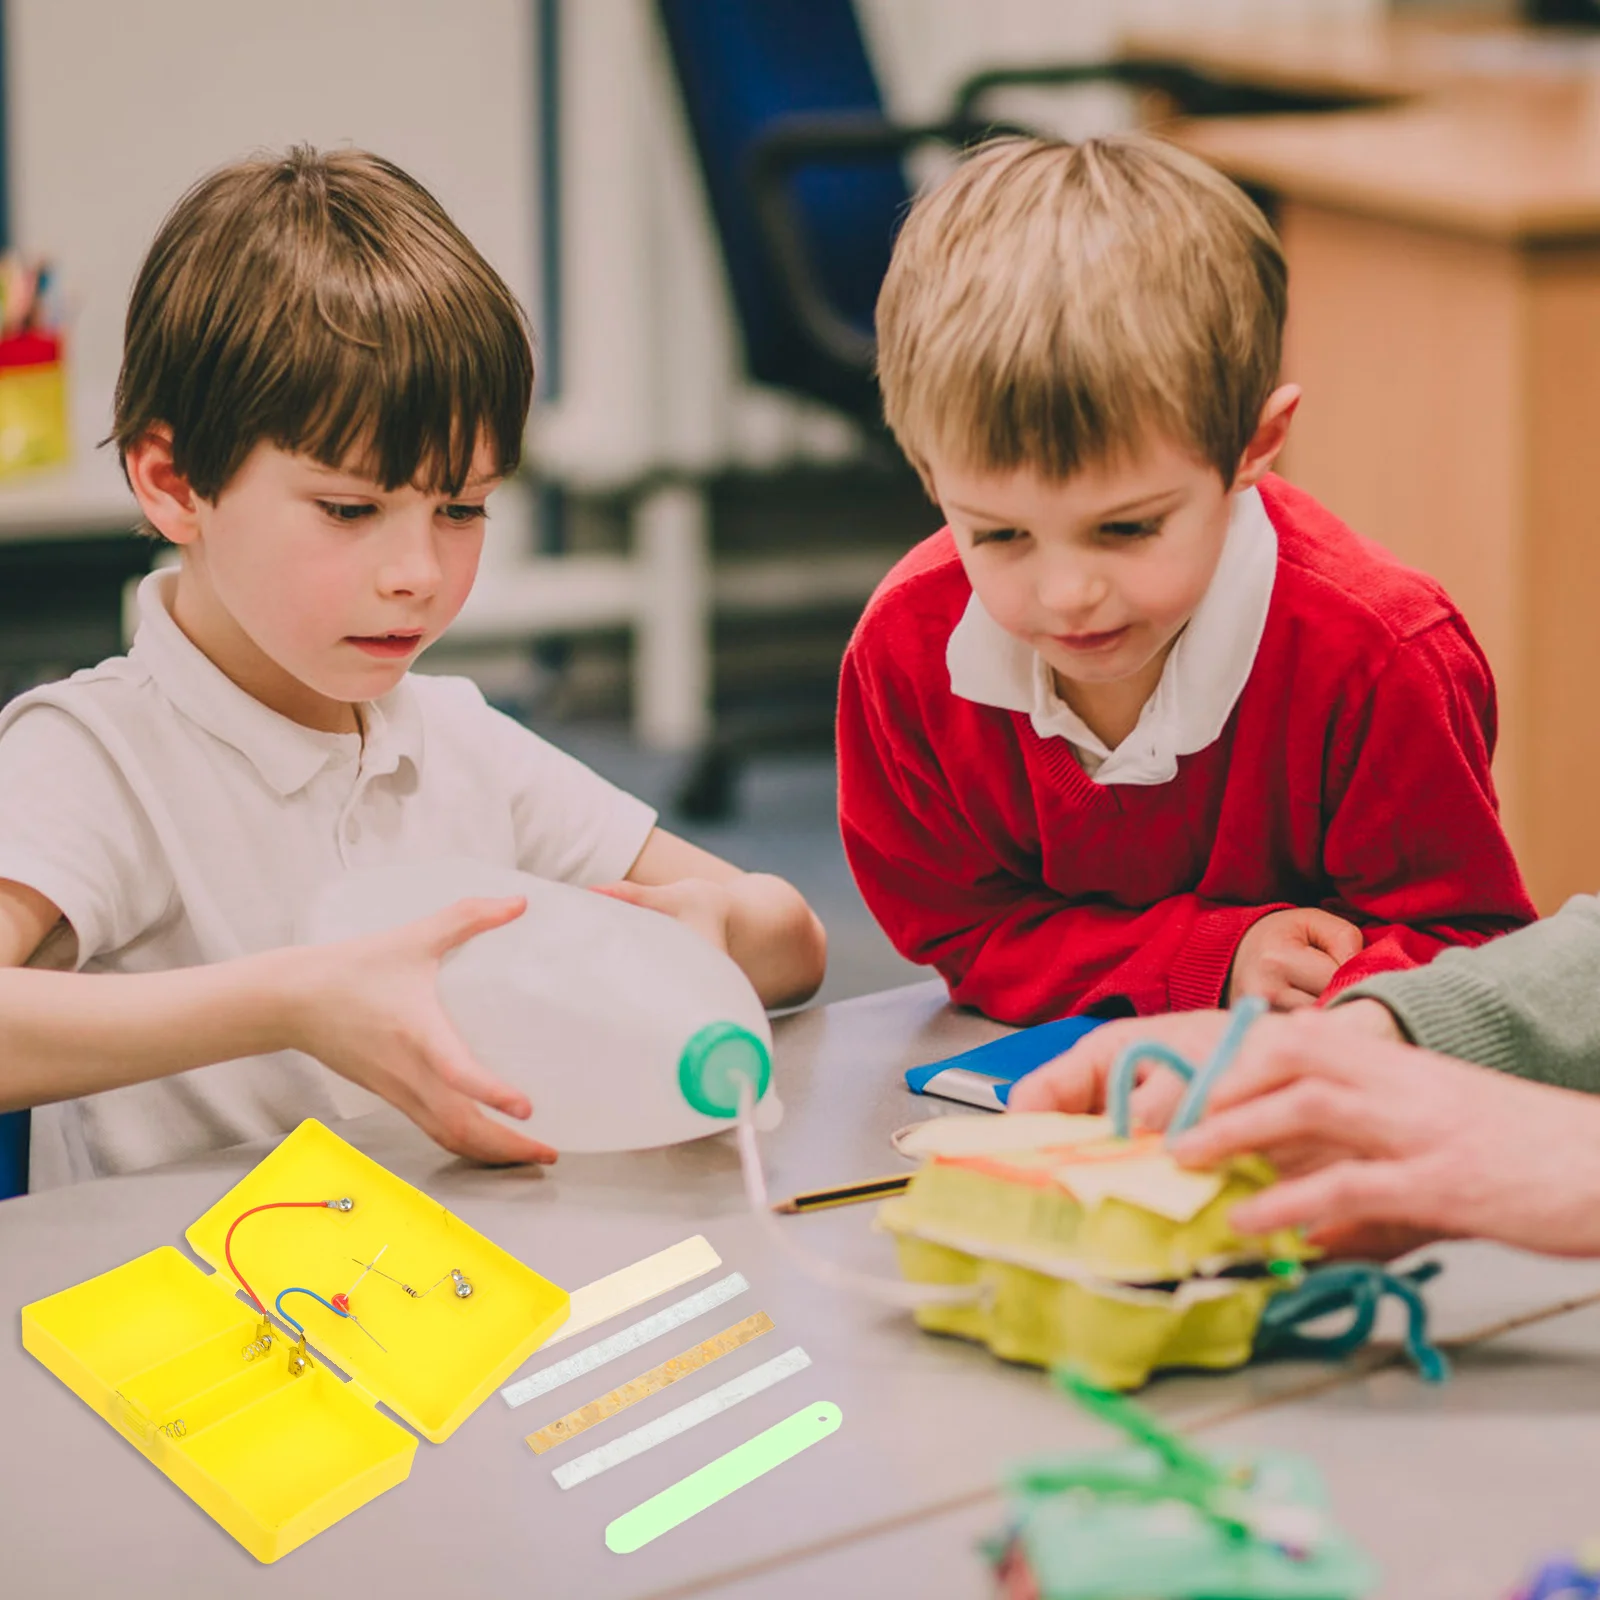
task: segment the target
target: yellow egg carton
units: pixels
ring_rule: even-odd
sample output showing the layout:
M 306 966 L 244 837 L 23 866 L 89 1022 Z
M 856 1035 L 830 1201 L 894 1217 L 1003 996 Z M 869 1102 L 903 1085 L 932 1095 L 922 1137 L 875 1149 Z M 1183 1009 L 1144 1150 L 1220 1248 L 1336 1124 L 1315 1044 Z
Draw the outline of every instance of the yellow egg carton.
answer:
M 377 1410 L 378 1401 L 431 1442 L 444 1442 L 486 1397 L 567 1319 L 569 1295 L 317 1122 L 308 1120 L 186 1231 L 190 1247 L 216 1270 L 209 1273 L 168 1245 L 22 1309 L 23 1345 L 261 1561 L 273 1561 L 409 1476 L 417 1436 Z M 236 1292 L 246 1284 L 276 1316 L 270 1323 Z
M 881 1206 L 877 1222 L 894 1236 L 902 1272 L 912 1282 L 975 1287 L 968 1304 L 929 1303 L 915 1313 L 921 1327 L 982 1342 L 1003 1358 L 1051 1367 L 1072 1366 L 1101 1386 L 1136 1388 L 1160 1367 L 1230 1368 L 1247 1362 L 1266 1300 L 1293 1279 L 1293 1265 L 1312 1253 L 1298 1234 L 1287 1231 L 1263 1238 L 1240 1236 L 1228 1220 L 1234 1206 L 1272 1181 L 1272 1167 L 1261 1158 L 1246 1157 L 1210 1173 L 1179 1169 L 1156 1134 L 1116 1139 L 1101 1118 L 1063 1118 L 1049 1132 L 1056 1142 L 1026 1147 L 960 1151 L 966 1129 L 950 1130 L 902 1195 Z M 984 1118 L 1004 1146 L 1008 1119 Z M 979 1121 L 946 1118 L 931 1126 Z

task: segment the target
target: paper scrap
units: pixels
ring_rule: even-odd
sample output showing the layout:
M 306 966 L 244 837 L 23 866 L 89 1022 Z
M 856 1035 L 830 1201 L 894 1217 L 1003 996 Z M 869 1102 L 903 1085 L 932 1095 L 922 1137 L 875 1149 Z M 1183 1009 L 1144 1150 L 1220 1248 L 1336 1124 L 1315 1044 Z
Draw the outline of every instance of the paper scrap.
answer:
M 1066 1163 L 1054 1169 L 1052 1176 L 1087 1209 L 1113 1197 L 1179 1223 L 1189 1222 L 1222 1191 L 1224 1179 L 1222 1173 L 1189 1171 L 1177 1166 L 1170 1156 L 1162 1154 L 1120 1162 Z
M 964 1156 L 1078 1144 L 1109 1138 L 1113 1134 L 1110 1120 L 1104 1116 L 1046 1112 L 1009 1112 L 1002 1115 L 981 1114 L 941 1116 L 911 1125 L 895 1134 L 893 1142 L 902 1155 L 921 1160 L 937 1156 Z

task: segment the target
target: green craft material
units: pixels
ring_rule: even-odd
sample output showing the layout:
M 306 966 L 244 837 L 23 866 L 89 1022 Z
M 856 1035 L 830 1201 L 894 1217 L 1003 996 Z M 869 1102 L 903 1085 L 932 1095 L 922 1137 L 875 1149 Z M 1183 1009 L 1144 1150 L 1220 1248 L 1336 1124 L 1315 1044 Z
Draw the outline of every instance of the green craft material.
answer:
M 606 1529 L 605 1542 L 614 1553 L 631 1553 L 795 1456 L 834 1432 L 842 1422 L 841 1408 L 829 1401 L 811 1404 L 612 1521 Z
M 1131 1447 L 1032 1461 L 1008 1473 L 1009 1527 L 986 1547 L 1007 1581 L 1045 1600 L 1175 1600 L 1228 1596 L 1230 1600 L 1362 1600 L 1378 1582 L 1370 1562 L 1333 1526 L 1314 1467 L 1298 1457 L 1274 1454 L 1246 1457 L 1204 1455 L 1127 1399 L 1060 1371 L 1055 1381 L 1083 1407 L 1122 1432 Z

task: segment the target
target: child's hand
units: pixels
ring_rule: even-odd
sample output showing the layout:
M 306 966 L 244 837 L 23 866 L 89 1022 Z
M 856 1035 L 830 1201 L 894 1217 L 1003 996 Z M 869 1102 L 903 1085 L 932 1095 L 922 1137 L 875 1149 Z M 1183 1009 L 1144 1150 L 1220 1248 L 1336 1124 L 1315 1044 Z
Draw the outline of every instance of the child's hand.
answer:
M 727 886 L 701 878 L 682 878 L 667 884 L 649 885 L 625 881 L 597 887 L 596 892 L 638 907 L 659 912 L 683 923 L 724 954 L 730 953 L 730 927 L 734 909 L 734 897 Z
M 1237 948 L 1227 994 L 1230 1004 L 1243 996 L 1254 995 L 1265 999 L 1274 1010 L 1287 1011 L 1312 1006 L 1322 995 L 1338 969 L 1361 953 L 1365 942 L 1359 929 L 1341 917 L 1313 908 L 1292 908 L 1267 914 L 1252 925 Z
M 477 1107 L 478 1101 L 515 1118 L 531 1116 L 528 1098 L 490 1075 L 473 1059 L 439 1002 L 437 979 L 441 958 L 471 937 L 511 922 L 525 910 L 525 900 L 464 900 L 432 916 L 377 935 L 283 953 L 298 963 L 288 986 L 292 1043 L 341 1075 L 383 1097 L 404 1112 L 438 1143 L 459 1156 L 488 1163 L 553 1162 L 557 1153 L 549 1147 L 490 1120 Z

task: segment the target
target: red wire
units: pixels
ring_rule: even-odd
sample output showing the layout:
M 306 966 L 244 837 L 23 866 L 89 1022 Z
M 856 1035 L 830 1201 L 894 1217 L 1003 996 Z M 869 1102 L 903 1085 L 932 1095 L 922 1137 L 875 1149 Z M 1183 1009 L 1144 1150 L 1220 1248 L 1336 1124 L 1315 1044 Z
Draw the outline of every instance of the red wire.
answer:
M 245 1218 L 260 1211 L 279 1208 L 308 1207 L 326 1208 L 328 1203 L 324 1200 L 303 1202 L 272 1202 L 256 1206 L 240 1214 L 231 1225 L 225 1237 L 224 1251 L 228 1267 L 263 1317 L 267 1315 L 264 1306 L 235 1264 L 231 1254 L 231 1241 L 234 1231 Z

